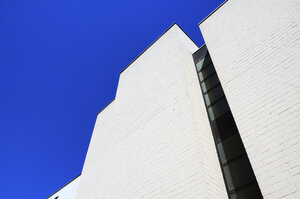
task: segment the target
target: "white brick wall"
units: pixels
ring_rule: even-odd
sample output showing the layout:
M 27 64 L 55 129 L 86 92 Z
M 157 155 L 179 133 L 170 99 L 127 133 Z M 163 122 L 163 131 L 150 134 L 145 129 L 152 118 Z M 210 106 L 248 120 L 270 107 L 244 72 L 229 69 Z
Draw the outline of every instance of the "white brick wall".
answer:
M 300 80 L 300 62 L 299 58 L 300 52 L 300 15 L 299 0 L 254 0 L 248 1 L 244 0 L 230 0 L 200 25 L 201 30 L 210 53 L 230 106 L 262 192 L 265 198 L 300 198 Z
M 95 127 L 81 177 L 76 199 L 125 198 L 136 199 L 147 198 L 227 198 L 226 193 L 206 112 L 193 62 L 192 54 L 198 49 L 182 31 L 175 25 L 169 30 L 121 74 L 116 99 L 108 107 L 99 114 Z

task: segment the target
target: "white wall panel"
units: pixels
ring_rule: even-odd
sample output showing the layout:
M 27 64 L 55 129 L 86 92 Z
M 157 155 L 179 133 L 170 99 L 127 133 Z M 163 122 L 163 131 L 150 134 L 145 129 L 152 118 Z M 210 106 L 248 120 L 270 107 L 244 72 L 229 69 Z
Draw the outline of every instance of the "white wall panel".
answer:
M 299 0 L 253 0 L 249 1 L 237 0 L 230 0 L 201 24 L 200 28 L 202 32 L 227 98 L 252 165 L 262 192 L 265 198 L 300 198 L 300 97 L 300 62 L 299 58 L 300 52 L 300 17 Z
M 99 114 L 97 120 L 82 173 L 81 180 L 76 199 L 125 198 L 149 198 L 227 198 L 213 140 L 193 61 L 192 55 L 198 48 L 182 31 L 178 26 L 174 25 L 124 71 L 120 75 L 119 84 L 115 100 Z

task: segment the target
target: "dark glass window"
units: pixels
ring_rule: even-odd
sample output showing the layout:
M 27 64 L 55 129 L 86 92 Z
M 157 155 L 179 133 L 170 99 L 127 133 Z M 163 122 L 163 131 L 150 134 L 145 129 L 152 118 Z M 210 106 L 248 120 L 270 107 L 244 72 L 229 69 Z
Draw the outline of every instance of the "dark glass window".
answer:
M 205 58 L 206 54 L 207 56 L 207 51 L 208 50 L 204 49 L 203 50 L 195 52 L 193 55 L 194 61 L 196 64 L 202 59 Z
M 243 189 L 237 192 L 230 195 L 230 199 L 258 199 L 262 198 L 261 194 L 259 190 L 260 190 L 257 184 L 255 183 L 251 184 L 250 186 L 246 187 Z
M 226 176 L 227 185 L 229 190 L 232 190 L 247 184 L 255 180 L 255 175 L 254 177 L 253 172 L 248 172 L 251 171 L 252 171 L 252 169 L 248 159 L 247 156 L 243 156 L 243 157 L 234 161 L 223 167 L 225 176 Z
M 218 147 L 221 163 L 223 164 L 241 155 L 246 152 L 245 151 L 244 148 L 241 142 L 240 143 L 240 138 L 239 134 L 236 134 L 228 138 L 217 144 L 217 149 Z
M 216 103 L 210 107 L 208 109 L 208 113 L 211 121 L 215 120 L 216 119 L 222 115 L 224 113 L 228 111 L 229 111 L 229 107 L 225 98 L 221 100 Z
M 223 90 L 220 85 L 210 91 L 204 95 L 204 98 L 207 106 L 209 106 L 217 100 L 224 96 Z
M 216 146 L 221 167 L 225 181 L 227 192 L 230 199 L 246 199 L 251 198 L 260 199 L 262 196 L 250 163 L 231 112 L 216 72 L 206 47 L 205 45 L 195 53 L 193 55 L 202 91 L 203 96 L 210 122 L 212 131 Z
M 237 133 L 238 133 L 235 123 L 232 116 L 231 111 L 230 111 L 228 112 L 227 112 L 215 120 L 211 122 L 212 130 L 213 131 L 216 143 L 220 142 L 220 141 L 225 139 Z
M 202 59 L 198 62 L 196 64 L 197 71 L 200 71 L 202 69 L 205 58 Z
M 210 89 L 212 88 L 219 83 L 219 82 L 218 78 L 216 74 L 214 74 L 214 75 L 208 78 L 208 79 L 201 83 L 201 87 L 202 87 L 204 93 L 205 93 Z
M 209 65 L 199 72 L 199 77 L 200 81 L 202 81 L 214 73 L 215 73 L 215 70 L 211 63 L 210 65 Z
M 205 67 L 209 64 L 212 63 L 211 58 L 208 53 L 207 55 L 206 53 L 205 59 L 203 65 L 202 69 L 203 68 Z

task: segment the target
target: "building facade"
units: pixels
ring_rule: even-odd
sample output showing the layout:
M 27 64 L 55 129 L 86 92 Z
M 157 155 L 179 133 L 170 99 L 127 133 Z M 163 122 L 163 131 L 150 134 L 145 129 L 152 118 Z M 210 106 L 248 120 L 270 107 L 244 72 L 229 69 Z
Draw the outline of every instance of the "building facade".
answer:
M 251 0 L 253 1 L 229 0 L 224 3 L 203 21 L 199 25 L 206 44 L 199 48 L 182 30 L 177 24 L 173 25 L 135 60 L 121 72 L 119 83 L 115 99 L 103 110 L 98 115 L 82 173 L 73 197 L 66 197 L 56 194 L 60 199 L 141 198 L 287 198 L 300 198 L 300 57 L 300 4 L 299 0 L 281 1 Z M 68 184 L 61 191 L 68 188 Z
M 299 140 L 300 130 L 299 126 L 300 104 L 299 80 L 300 70 L 300 28 L 300 4 L 299 0 L 283 1 L 277 1 L 255 0 L 249 1 L 229 0 L 214 13 L 199 25 L 217 72 L 246 150 L 262 193 L 265 198 L 300 198 L 299 192 L 300 188 L 300 145 Z

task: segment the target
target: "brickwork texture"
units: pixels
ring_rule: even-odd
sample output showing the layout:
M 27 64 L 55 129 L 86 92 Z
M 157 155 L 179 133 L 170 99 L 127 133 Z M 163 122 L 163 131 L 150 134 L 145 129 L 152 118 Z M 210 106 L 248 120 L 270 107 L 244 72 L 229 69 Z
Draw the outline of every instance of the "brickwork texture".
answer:
M 96 123 L 81 177 L 76 199 L 83 199 L 90 198 L 97 199 L 104 198 L 111 199 L 118 198 L 122 199 L 127 198 L 133 199 L 150 198 L 227 198 L 223 180 L 216 153 L 215 147 L 197 77 L 192 55 L 198 48 L 182 31 L 179 27 L 175 24 L 121 74 L 115 100 L 99 114 Z
M 201 30 L 224 90 L 256 176 L 265 199 L 288 198 L 300 198 L 300 78 L 300 62 L 299 58 L 300 52 L 300 17 L 299 0 L 253 0 L 249 1 L 237 0 L 229 0 L 199 26 Z

